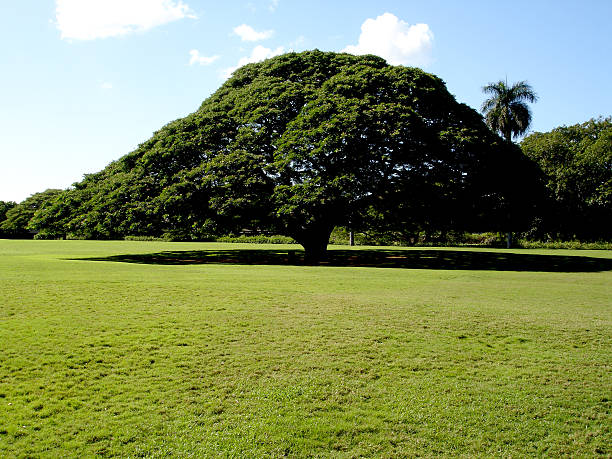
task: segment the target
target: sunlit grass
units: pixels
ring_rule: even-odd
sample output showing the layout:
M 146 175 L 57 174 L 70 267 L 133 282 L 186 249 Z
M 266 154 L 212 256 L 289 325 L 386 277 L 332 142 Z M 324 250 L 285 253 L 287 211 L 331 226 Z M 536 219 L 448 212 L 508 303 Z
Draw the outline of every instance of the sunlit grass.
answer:
M 77 260 L 168 251 L 266 249 L 262 246 L 184 243 L 63 241 L 0 241 L 0 457 L 117 455 L 156 457 L 215 456 L 258 457 L 285 456 L 383 457 L 455 455 L 510 456 L 594 456 L 611 454 L 612 344 L 612 271 L 570 272 L 376 268 L 372 267 L 261 265 L 222 263 L 151 264 Z M 611 259 L 610 251 L 514 251 L 518 254 L 565 255 Z M 296 250 L 295 246 L 275 246 L 274 250 Z

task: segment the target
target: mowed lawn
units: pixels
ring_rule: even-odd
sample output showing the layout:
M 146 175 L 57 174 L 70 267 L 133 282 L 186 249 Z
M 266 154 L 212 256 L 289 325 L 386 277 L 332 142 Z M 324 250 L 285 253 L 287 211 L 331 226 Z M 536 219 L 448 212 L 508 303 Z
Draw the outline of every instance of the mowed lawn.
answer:
M 145 457 L 270 457 L 541 456 L 591 457 L 612 455 L 612 252 L 517 250 L 514 263 L 493 270 L 497 257 L 511 252 L 476 249 L 405 249 L 421 262 L 405 267 L 355 267 L 355 258 L 346 266 L 305 266 L 284 264 L 281 256 L 299 246 L 257 246 L 199 243 L 0 240 L 0 457 L 114 456 Z M 578 264 L 557 264 L 558 257 L 583 257 Z M 273 257 L 244 257 L 248 250 L 263 251 Z M 136 256 L 172 251 L 171 261 L 162 263 L 163 256 Z M 208 262 L 201 250 L 224 252 Z M 485 257 L 489 262 L 471 265 L 468 256 Z M 428 258 L 448 261 L 428 264 Z

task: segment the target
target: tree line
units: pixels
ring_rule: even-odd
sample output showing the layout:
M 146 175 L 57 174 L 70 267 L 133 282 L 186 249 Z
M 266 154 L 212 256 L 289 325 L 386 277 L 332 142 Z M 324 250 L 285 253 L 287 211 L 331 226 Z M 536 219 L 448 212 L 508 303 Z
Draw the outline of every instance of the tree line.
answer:
M 532 134 L 519 146 L 493 132 L 479 113 L 454 99 L 440 79 L 417 68 L 392 66 L 377 57 L 314 51 L 291 53 L 240 68 L 192 114 L 164 126 L 138 148 L 66 190 L 49 190 L 32 196 L 19 204 L 3 203 L 0 228 L 5 237 L 35 230 L 38 237 L 58 238 L 68 235 L 96 239 L 113 239 L 128 236 L 166 236 L 176 240 L 204 240 L 217 236 L 247 232 L 289 235 L 305 247 L 307 258 L 315 262 L 324 256 L 331 231 L 339 225 L 357 231 L 379 231 L 405 241 L 420 232 L 483 231 L 526 231 L 533 237 L 609 238 L 607 231 L 582 231 L 578 224 L 560 226 L 563 206 L 573 206 L 593 221 L 606 216 L 610 209 L 610 119 L 600 119 L 566 129 L 573 133 Z M 586 129 L 589 139 L 550 159 L 546 148 L 552 135 L 562 151 L 567 135 L 579 136 Z M 496 117 L 497 129 L 520 130 L 521 110 L 515 118 Z M 558 168 L 567 168 L 563 158 L 575 160 L 575 174 L 557 174 Z M 589 179 L 589 196 L 581 183 L 580 196 L 570 196 L 575 184 Z M 587 173 L 587 168 L 597 165 L 599 176 Z M 559 193 L 559 180 L 565 180 L 565 192 Z

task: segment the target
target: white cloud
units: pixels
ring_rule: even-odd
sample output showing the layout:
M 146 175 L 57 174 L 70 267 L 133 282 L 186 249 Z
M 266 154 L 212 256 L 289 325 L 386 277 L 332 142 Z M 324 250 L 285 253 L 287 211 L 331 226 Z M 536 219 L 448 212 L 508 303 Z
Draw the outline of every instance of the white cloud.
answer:
M 201 56 L 197 49 L 193 49 L 189 51 L 190 57 L 189 65 L 199 64 L 200 65 L 209 65 L 216 61 L 220 57 L 219 55 L 209 56 Z
M 434 35 L 427 24 L 420 24 L 410 25 L 390 13 L 385 13 L 375 19 L 368 19 L 361 25 L 361 34 L 357 45 L 349 45 L 342 51 L 357 55 L 374 54 L 383 57 L 392 65 L 427 65 L 431 60 L 430 56 Z
M 241 58 L 236 66 L 228 68 L 222 71 L 222 76 L 227 79 L 235 70 L 249 63 L 253 63 L 262 61 L 269 58 L 282 54 L 284 51 L 284 47 L 281 46 L 275 49 L 266 48 L 261 45 L 257 45 L 251 52 L 250 56 L 246 56 Z
M 60 30 L 62 39 L 88 40 L 126 35 L 133 32 L 142 31 L 177 20 L 187 17 L 192 18 L 196 17 L 187 4 L 180 0 L 56 0 L 56 26 Z
M 269 5 L 268 8 L 270 12 L 274 12 L 277 8 L 280 0 L 271 0 Z
M 109 90 L 107 89 L 112 89 L 113 87 L 112 83 L 108 82 L 103 82 L 100 87 L 103 89 Z
M 233 32 L 240 37 L 242 41 L 247 41 L 251 42 L 263 40 L 270 38 L 274 34 L 274 30 L 269 30 L 258 32 L 250 26 L 246 24 L 241 24 L 243 25 L 238 26 L 233 29 Z

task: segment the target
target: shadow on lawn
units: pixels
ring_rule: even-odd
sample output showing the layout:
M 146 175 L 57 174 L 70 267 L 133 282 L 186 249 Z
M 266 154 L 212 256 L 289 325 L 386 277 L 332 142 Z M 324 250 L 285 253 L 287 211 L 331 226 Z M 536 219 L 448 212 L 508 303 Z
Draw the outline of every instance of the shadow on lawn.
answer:
M 516 253 L 455 250 L 426 250 L 413 249 L 409 250 L 330 250 L 326 260 L 319 264 L 323 266 L 366 267 L 422 269 L 463 270 L 530 271 L 557 272 L 592 272 L 612 270 L 612 260 L 580 256 L 521 254 Z M 91 258 L 81 258 L 77 260 L 122 262 L 129 263 L 175 265 L 204 264 L 217 263 L 247 265 L 304 265 L 304 252 L 300 250 L 282 250 L 268 249 L 262 250 L 238 249 L 232 250 L 174 251 L 145 254 L 130 254 Z

